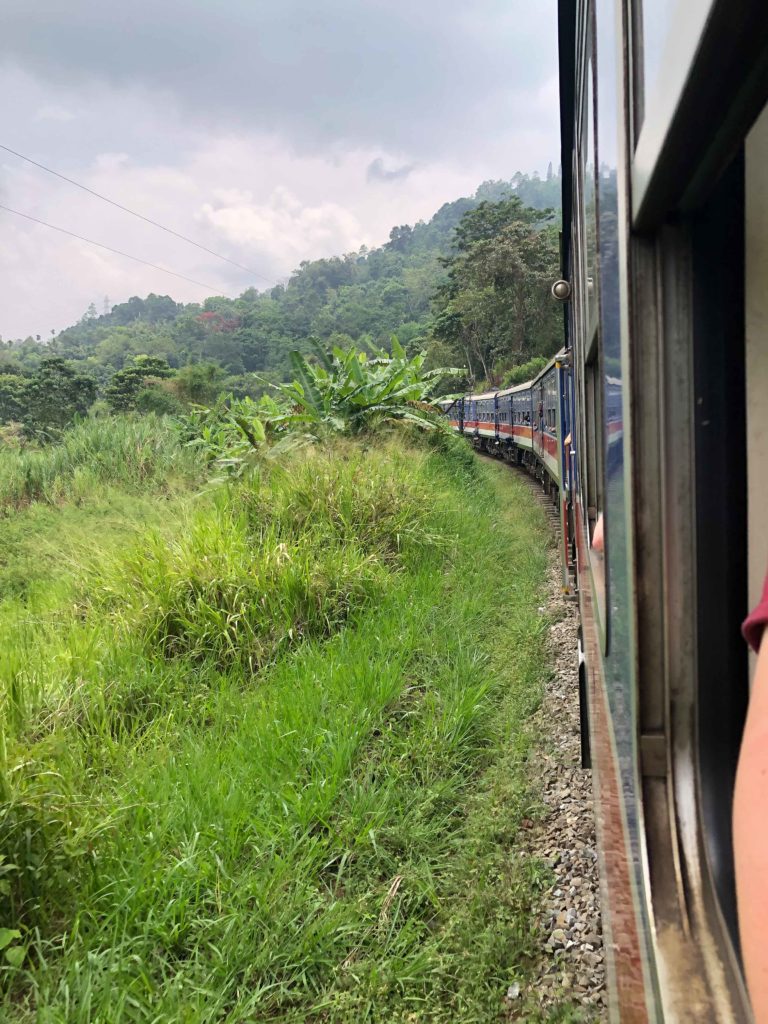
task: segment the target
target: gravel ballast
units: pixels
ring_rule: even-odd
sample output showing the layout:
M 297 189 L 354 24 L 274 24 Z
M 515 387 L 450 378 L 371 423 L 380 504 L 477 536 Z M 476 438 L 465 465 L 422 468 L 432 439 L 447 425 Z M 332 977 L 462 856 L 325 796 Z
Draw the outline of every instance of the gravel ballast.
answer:
M 506 994 L 510 1020 L 526 1020 L 526 1005 L 537 1004 L 545 1011 L 569 1002 L 580 1008 L 584 1021 L 607 1022 L 607 1005 L 591 771 L 581 769 L 579 714 L 577 634 L 578 614 L 576 601 L 562 596 L 559 567 L 550 571 L 548 606 L 540 611 L 553 619 L 546 642 L 552 671 L 541 706 L 532 723 L 542 741 L 530 760 L 533 790 L 539 794 L 544 809 L 521 835 L 521 856 L 533 857 L 550 865 L 555 880 L 540 906 L 541 954 L 535 978 L 522 987 L 513 982 Z

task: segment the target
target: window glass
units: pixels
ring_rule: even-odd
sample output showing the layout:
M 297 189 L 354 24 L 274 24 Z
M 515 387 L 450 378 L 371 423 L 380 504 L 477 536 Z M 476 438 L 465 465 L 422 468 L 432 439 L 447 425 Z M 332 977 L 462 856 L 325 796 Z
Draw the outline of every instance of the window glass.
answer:
M 626 518 L 623 458 L 623 427 L 624 421 L 621 346 L 619 232 L 619 210 L 617 177 L 619 117 L 615 96 L 619 67 L 616 42 L 618 35 L 613 0 L 596 0 L 598 123 L 597 150 L 600 171 L 597 180 L 599 215 L 600 335 L 601 415 L 600 442 L 603 461 L 603 503 L 601 508 L 605 516 L 603 536 L 604 556 L 609 555 L 606 573 L 613 613 L 612 626 L 623 632 L 627 627 L 620 619 L 618 607 L 625 608 L 623 597 L 628 592 L 626 534 L 622 526 Z M 660 13 L 656 28 L 664 24 L 665 13 Z M 660 6 L 656 0 L 650 0 L 650 8 Z M 647 16 L 650 10 L 644 5 L 643 16 Z
M 586 249 L 586 280 L 588 331 L 593 330 L 597 320 L 598 302 L 597 241 L 597 203 L 594 116 L 593 63 L 591 58 L 587 66 L 587 101 L 585 113 L 586 123 L 583 138 L 584 150 L 582 154 L 584 218 Z
M 589 545 L 589 560 L 599 621 L 604 625 L 606 602 L 604 487 L 604 416 L 600 319 L 600 279 L 598 225 L 598 184 L 595 127 L 596 119 L 595 90 L 594 38 L 591 31 L 588 40 L 588 55 L 582 92 L 582 124 L 580 160 L 579 224 L 584 253 L 582 277 L 578 285 L 579 322 L 581 339 L 580 345 L 584 369 L 582 380 L 584 413 L 582 428 L 584 437 L 582 449 L 584 517 Z
M 635 58 L 635 106 L 639 127 L 633 172 L 633 201 L 636 208 L 640 205 L 671 124 L 715 0 L 642 0 L 641 16 L 638 20 L 637 47 Z
M 665 48 L 671 48 L 670 30 L 677 12 L 682 5 L 680 0 L 642 0 L 642 52 L 643 90 L 645 98 L 651 98 L 658 88 L 660 73 L 663 64 Z

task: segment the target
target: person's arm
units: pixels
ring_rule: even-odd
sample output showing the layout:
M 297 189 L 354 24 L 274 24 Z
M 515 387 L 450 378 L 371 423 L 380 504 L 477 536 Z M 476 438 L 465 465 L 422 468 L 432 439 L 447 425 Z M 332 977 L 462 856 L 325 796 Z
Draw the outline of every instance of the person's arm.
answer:
M 740 937 L 748 987 L 756 1024 L 768 1024 L 768 943 L 765 936 L 768 923 L 768 639 L 763 638 L 768 620 L 768 577 L 766 577 L 762 600 L 744 624 L 744 636 L 758 654 L 756 669 L 739 759 L 734 796 L 734 846 Z

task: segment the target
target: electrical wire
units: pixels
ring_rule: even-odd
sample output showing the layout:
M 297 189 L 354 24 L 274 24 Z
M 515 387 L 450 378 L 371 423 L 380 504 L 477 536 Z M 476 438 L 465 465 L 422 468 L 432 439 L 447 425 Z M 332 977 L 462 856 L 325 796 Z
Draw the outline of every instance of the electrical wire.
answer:
M 99 193 L 85 185 L 58 172 L 14 150 L 7 146 L 0 144 L 1 149 L 66 182 L 113 206 L 166 232 L 192 245 L 213 256 L 245 271 L 269 284 L 273 283 L 270 279 L 252 269 L 216 252 L 168 227 Z
M 209 285 L 127 253 L 113 248 L 102 243 L 89 239 L 63 228 L 49 223 L 8 207 L 0 204 L 0 209 L 20 217 L 100 248 L 117 255 L 127 258 L 151 268 L 181 279 L 212 292 L 217 295 L 222 295 L 221 289 Z

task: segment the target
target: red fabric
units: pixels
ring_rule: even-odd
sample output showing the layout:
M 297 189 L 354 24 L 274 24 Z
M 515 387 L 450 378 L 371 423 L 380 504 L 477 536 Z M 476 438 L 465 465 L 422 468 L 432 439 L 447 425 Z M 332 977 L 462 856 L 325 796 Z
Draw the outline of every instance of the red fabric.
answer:
M 745 639 L 756 653 L 759 649 L 764 629 L 768 623 L 768 574 L 764 581 L 762 596 L 760 601 L 744 622 L 742 626 L 742 633 Z

